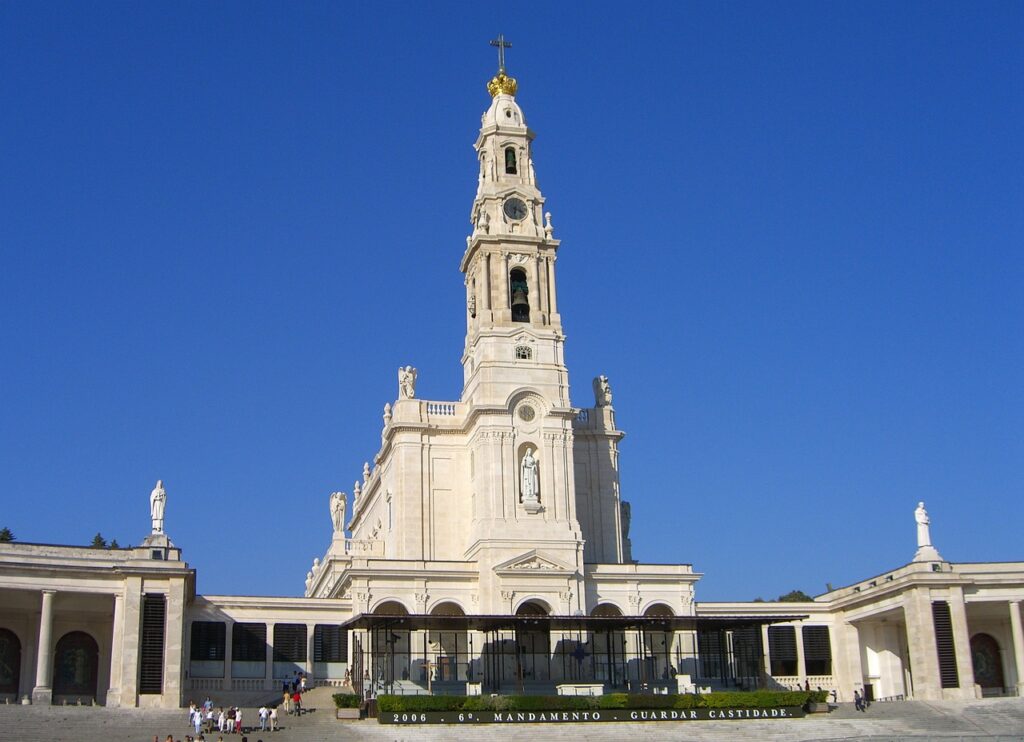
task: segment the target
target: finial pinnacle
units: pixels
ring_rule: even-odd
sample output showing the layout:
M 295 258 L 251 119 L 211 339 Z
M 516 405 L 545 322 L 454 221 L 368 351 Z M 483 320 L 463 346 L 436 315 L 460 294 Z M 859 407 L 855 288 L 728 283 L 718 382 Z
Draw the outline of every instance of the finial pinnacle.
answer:
M 498 73 L 487 83 L 487 88 L 492 97 L 502 94 L 510 95 L 514 96 L 517 91 L 517 81 L 506 74 L 505 63 L 505 49 L 512 46 L 510 42 L 505 41 L 503 34 L 499 34 L 497 39 L 489 41 L 490 45 L 497 47 L 498 51 Z

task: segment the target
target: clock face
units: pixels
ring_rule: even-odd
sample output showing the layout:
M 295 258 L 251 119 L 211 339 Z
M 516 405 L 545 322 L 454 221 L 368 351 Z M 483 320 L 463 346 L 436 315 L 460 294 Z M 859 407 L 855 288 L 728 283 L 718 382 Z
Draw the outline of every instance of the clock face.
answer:
M 507 217 L 511 219 L 520 220 L 526 217 L 528 213 L 527 205 L 520 199 L 516 198 L 510 198 L 504 202 L 503 210 Z

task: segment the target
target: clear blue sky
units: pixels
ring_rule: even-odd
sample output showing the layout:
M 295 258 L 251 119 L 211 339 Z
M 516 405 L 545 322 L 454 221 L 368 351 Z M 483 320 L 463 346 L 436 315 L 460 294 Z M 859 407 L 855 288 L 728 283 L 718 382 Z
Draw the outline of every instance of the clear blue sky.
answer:
M 476 181 L 473 143 L 496 62 L 487 41 L 502 31 L 514 44 L 507 61 L 536 140 L 537 173 L 562 243 L 558 274 L 574 404 L 592 405 L 590 378 L 602 372 L 611 378 L 622 442 L 622 493 L 633 505 L 634 556 L 643 561 L 693 563 L 701 600 L 772 598 L 795 587 L 814 594 L 906 563 L 915 551 L 913 508 L 926 500 L 938 549 L 949 561 L 1024 560 L 1024 144 L 1024 4 L 1017 2 L 654 3 L 625 9 L 617 3 L 305 3 L 7 2 L 0 7 L 0 518 L 22 540 L 86 544 L 96 532 L 134 544 L 148 533 L 148 493 L 158 477 L 168 488 L 167 530 L 197 571 L 201 593 L 300 594 L 308 564 L 329 542 L 328 494 L 351 486 L 378 447 L 382 404 L 396 396 L 396 367 L 415 364 L 424 399 L 456 399 L 460 394 L 464 295 L 459 268 Z

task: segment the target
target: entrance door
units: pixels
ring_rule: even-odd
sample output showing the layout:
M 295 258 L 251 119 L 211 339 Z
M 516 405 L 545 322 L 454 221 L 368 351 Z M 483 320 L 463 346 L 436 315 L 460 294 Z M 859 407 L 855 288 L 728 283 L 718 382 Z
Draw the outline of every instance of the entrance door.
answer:
M 7 629 L 0 629 L 0 695 L 12 695 L 17 699 L 19 691 L 19 683 L 21 668 L 21 646 L 20 641 L 14 633 Z
M 86 699 L 96 699 L 99 651 L 97 643 L 88 633 L 76 631 L 64 635 L 57 643 L 54 661 L 53 682 L 53 693 L 55 700 L 59 696 L 67 696 Z
M 1002 693 L 1004 689 L 1004 676 L 999 647 L 995 639 L 990 635 L 982 633 L 971 638 L 970 644 L 975 680 L 985 691 Z

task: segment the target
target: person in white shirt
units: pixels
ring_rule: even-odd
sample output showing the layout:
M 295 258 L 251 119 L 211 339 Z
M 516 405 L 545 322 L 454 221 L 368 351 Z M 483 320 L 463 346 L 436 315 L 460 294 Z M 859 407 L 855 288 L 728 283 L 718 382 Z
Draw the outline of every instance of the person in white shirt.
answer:
M 221 733 L 225 732 L 226 718 L 224 711 L 222 707 L 219 711 L 217 722 L 218 729 Z
M 260 720 L 260 731 L 266 731 L 266 727 L 267 719 L 269 714 L 268 710 L 265 705 L 260 707 L 258 713 Z
M 276 731 L 278 715 L 278 710 L 276 706 L 270 710 L 269 717 L 269 731 Z

